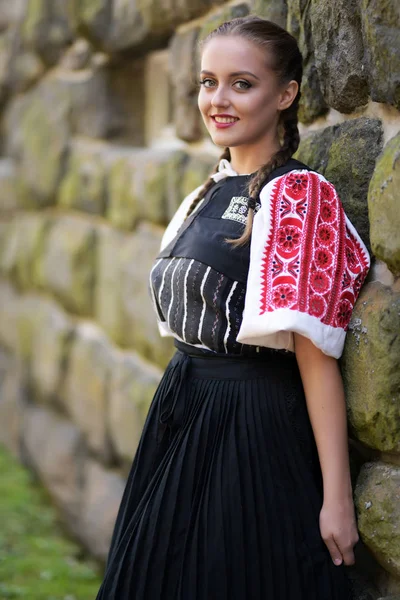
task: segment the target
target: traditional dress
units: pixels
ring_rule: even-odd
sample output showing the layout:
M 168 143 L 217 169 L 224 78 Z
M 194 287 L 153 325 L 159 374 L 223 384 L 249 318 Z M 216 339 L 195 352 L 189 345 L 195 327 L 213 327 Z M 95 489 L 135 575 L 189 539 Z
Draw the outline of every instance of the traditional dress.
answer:
M 263 188 L 256 207 L 251 244 L 238 249 L 225 241 L 241 235 L 247 219 L 247 186 L 250 176 L 236 174 L 228 161 L 221 161 L 214 185 L 189 218 L 183 219 L 198 189 L 184 200 L 166 231 L 150 277 L 150 288 L 161 335 L 173 335 L 177 349 L 165 372 L 154 396 L 120 507 L 99 600 L 347 600 L 350 596 L 345 566 L 334 566 L 319 531 L 319 514 L 322 504 L 322 475 L 293 348 L 293 331 L 306 336 L 327 355 L 340 358 L 352 309 L 369 268 L 369 255 L 362 241 L 347 218 L 334 187 L 319 174 L 293 159 L 272 173 Z

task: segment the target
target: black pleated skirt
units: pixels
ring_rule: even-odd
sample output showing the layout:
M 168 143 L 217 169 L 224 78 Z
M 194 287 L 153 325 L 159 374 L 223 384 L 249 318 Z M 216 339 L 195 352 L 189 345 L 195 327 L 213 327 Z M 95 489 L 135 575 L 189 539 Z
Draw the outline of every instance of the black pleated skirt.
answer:
M 251 358 L 229 355 L 207 355 L 178 343 L 178 349 L 168 366 L 155 393 L 128 479 L 115 526 L 104 579 L 96 600 L 348 600 L 350 596 L 346 567 L 334 565 L 319 533 L 319 514 L 322 504 L 322 479 L 314 440 L 307 412 L 301 380 L 294 355 L 272 350 Z

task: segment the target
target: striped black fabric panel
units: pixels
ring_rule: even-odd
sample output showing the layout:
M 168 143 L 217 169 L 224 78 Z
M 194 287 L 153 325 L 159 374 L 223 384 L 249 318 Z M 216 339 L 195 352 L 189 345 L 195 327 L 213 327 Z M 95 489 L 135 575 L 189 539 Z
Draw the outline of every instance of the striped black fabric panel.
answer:
M 190 258 L 173 257 L 159 259 L 152 269 L 150 283 L 159 316 L 178 338 L 189 344 L 198 345 L 220 353 L 252 353 L 257 351 L 256 347 L 241 344 L 235 341 L 242 321 L 245 295 L 245 287 L 242 283 L 234 281 L 203 263 Z

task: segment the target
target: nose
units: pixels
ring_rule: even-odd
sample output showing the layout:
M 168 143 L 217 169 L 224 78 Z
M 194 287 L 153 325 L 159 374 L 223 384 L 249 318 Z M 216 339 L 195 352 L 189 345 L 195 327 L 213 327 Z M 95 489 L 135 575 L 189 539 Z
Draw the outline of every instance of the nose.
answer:
M 221 86 L 216 89 L 216 90 L 211 100 L 211 104 L 216 108 L 222 108 L 220 107 L 226 108 L 230 103 L 226 88 L 222 86 Z

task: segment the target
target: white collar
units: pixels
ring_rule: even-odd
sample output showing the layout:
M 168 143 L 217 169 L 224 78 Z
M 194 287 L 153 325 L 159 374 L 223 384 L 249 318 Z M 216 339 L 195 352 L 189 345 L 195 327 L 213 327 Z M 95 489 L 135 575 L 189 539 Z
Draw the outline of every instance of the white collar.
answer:
M 238 174 L 232 167 L 230 162 L 226 159 L 221 159 L 218 166 L 218 172 L 210 176 L 216 182 L 217 182 L 229 176 L 237 176 Z

